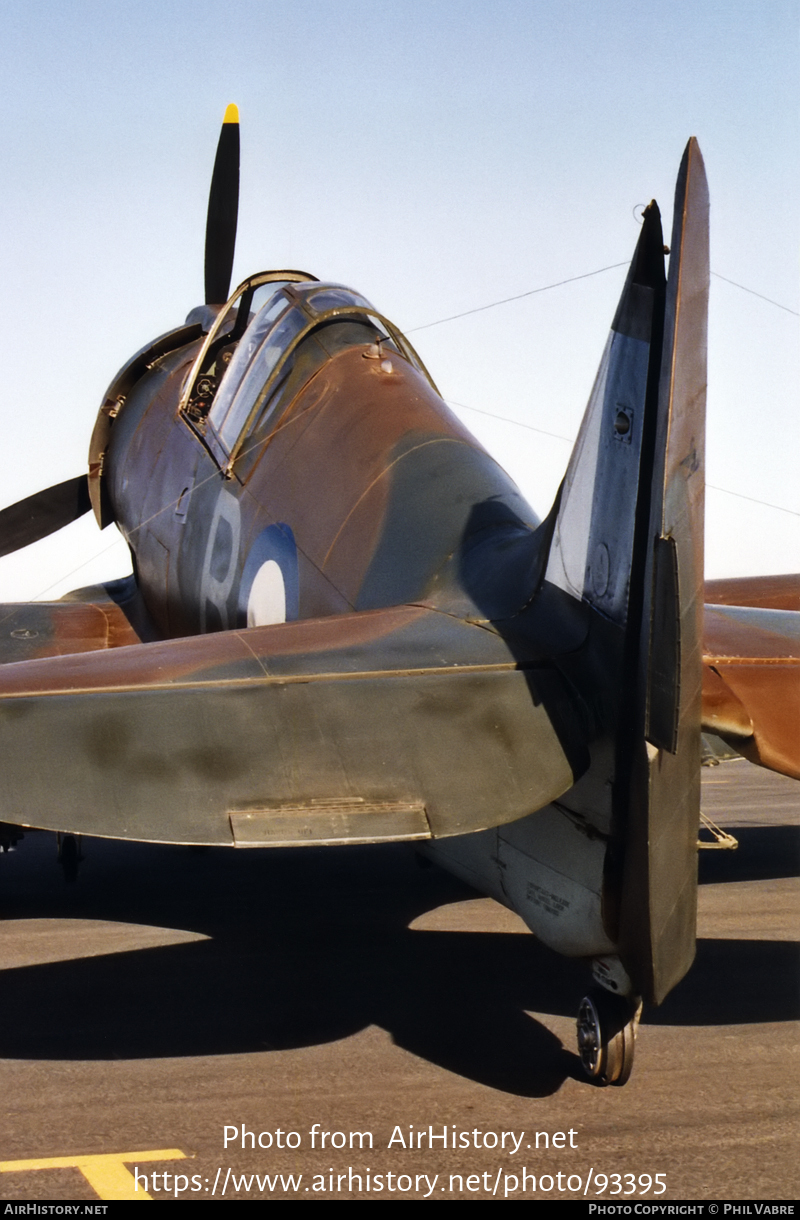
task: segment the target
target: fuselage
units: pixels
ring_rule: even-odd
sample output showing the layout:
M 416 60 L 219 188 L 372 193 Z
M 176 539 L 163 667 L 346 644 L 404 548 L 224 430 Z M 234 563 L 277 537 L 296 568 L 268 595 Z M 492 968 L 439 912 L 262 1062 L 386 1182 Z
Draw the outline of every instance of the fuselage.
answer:
M 234 328 L 191 341 L 153 361 L 127 395 L 112 428 L 103 472 L 116 521 L 132 548 L 140 590 L 157 631 L 164 638 L 463 595 L 457 561 L 472 538 L 492 530 L 501 539 L 524 542 L 539 521 L 513 483 L 448 409 L 412 349 L 356 294 L 329 284 L 284 282 L 262 285 L 259 311 L 247 302 L 249 325 L 237 336 Z M 523 582 L 515 596 L 524 602 L 528 591 Z

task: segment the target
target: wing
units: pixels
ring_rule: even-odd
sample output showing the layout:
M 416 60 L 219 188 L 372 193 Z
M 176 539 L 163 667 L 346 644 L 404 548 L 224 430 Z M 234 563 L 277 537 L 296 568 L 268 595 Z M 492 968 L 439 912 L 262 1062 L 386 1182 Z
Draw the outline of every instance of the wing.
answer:
M 0 605 L 0 666 L 25 661 L 102 650 L 140 643 L 143 638 L 149 638 L 148 628 L 133 577 L 80 590 L 56 602 L 9 603 Z
M 496 632 L 422 607 L 408 606 L 281 625 L 20 661 L 0 667 L 0 735 L 5 747 L 0 785 L 4 821 L 64 831 L 152 841 L 250 846 L 416 839 L 460 834 L 518 818 L 558 796 L 572 784 L 567 691 L 557 673 L 506 644 Z M 95 643 L 113 638 L 87 605 L 36 608 L 56 640 L 73 624 L 72 645 L 90 616 Z M 26 623 L 35 610 L 27 606 L 14 611 Z
M 705 582 L 705 601 L 713 605 L 725 605 L 795 611 L 800 611 L 800 574 L 780 574 L 767 576 L 745 577 L 711 580 Z
M 721 737 L 747 760 L 800 780 L 800 574 L 783 574 L 770 576 L 723 579 L 706 582 L 703 690 L 703 729 Z
M 703 728 L 720 736 L 752 762 L 800 780 L 800 615 L 798 611 L 740 606 L 706 605 L 704 623 Z

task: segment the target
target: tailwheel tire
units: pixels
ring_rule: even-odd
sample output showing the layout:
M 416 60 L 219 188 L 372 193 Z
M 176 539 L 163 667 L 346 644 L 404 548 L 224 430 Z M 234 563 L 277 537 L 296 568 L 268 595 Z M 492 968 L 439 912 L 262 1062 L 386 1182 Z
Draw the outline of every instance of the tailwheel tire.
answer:
M 633 1067 L 635 1040 L 640 1006 L 631 1001 L 594 987 L 582 1000 L 577 1019 L 577 1032 L 578 1052 L 584 1072 L 591 1081 L 600 1086 L 625 1084 L 629 1078 Z

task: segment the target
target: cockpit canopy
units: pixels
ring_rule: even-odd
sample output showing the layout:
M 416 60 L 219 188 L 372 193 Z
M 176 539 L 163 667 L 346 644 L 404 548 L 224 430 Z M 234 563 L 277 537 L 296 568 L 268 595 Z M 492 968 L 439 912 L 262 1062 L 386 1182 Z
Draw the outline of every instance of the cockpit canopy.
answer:
M 248 278 L 220 312 L 205 341 L 188 378 L 180 404 L 181 411 L 202 432 L 209 447 L 223 467 L 230 469 L 256 419 L 261 433 L 276 397 L 276 392 L 291 367 L 291 356 L 306 336 L 330 322 L 349 321 L 368 325 L 370 337 L 404 357 L 430 379 L 410 344 L 364 297 L 343 285 L 319 282 L 300 272 L 267 272 Z

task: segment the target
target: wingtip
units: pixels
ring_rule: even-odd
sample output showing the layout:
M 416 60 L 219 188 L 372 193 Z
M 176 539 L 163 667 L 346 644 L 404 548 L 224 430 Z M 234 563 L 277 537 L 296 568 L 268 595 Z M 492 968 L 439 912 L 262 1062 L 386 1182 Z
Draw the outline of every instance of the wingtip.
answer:
M 691 164 L 704 166 L 704 160 L 697 137 L 693 136 L 688 139 L 682 158 L 682 167 Z
M 657 290 L 661 289 L 665 281 L 664 262 L 664 249 L 661 214 L 656 200 L 651 200 L 644 210 L 642 227 L 634 254 L 629 275 L 629 282 Z M 629 299 L 630 295 L 627 283 L 612 328 L 616 330 L 622 323 L 623 315 L 627 316 L 632 303 Z M 623 333 L 629 333 L 627 329 Z
M 706 245 L 708 240 L 707 233 L 709 200 L 707 176 L 703 157 L 697 138 L 693 136 L 688 141 L 682 157 L 676 184 L 671 249 L 675 249 L 678 243 L 678 235 L 676 231 L 676 225 L 681 228 L 685 222 L 685 212 L 691 194 L 695 210 L 705 214 L 706 236 Z
M 227 106 L 222 124 L 239 124 L 239 113 L 237 105 L 232 103 Z

